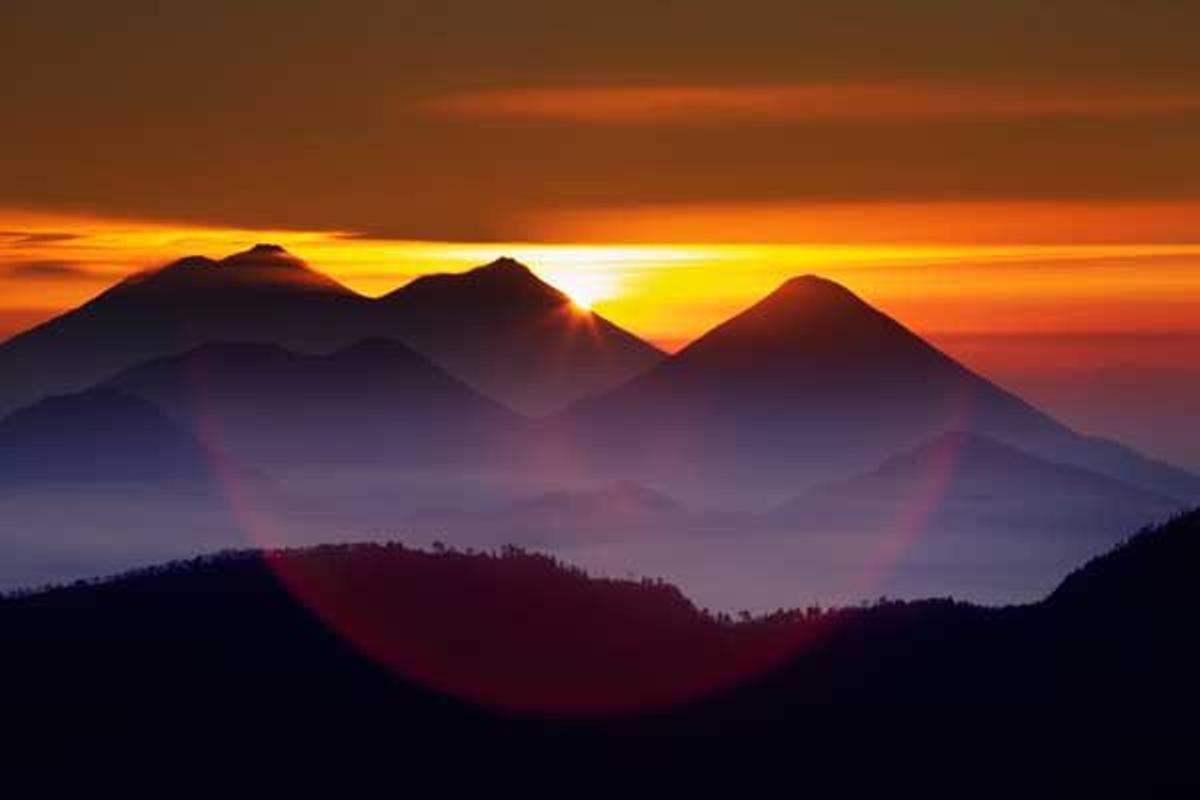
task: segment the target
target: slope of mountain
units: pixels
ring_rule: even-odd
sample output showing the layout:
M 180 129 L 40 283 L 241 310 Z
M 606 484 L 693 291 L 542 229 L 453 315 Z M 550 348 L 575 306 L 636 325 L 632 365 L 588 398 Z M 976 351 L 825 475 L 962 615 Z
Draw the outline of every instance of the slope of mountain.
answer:
M 786 485 L 815 484 L 862 471 L 892 455 L 948 430 L 970 430 L 1058 461 L 1093 469 L 1145 488 L 1186 499 L 1200 497 L 1200 478 L 1107 442 L 1081 437 L 1015 396 L 970 371 L 837 284 L 811 275 L 789 280 L 764 300 L 719 326 L 656 367 L 604 396 L 581 402 L 554 422 L 559 450 L 550 457 L 591 458 L 616 469 L 637 470 L 628 476 L 669 487 L 691 483 L 698 495 L 718 490 L 731 496 L 740 492 L 778 501 Z
M 1200 436 L 1181 435 L 1181 431 L 1193 429 L 1196 410 L 1200 408 L 1200 365 L 1154 366 L 1133 363 L 1093 368 L 1013 370 L 999 376 L 1003 383 L 1078 430 L 1104 433 L 1141 450 L 1157 455 L 1194 472 L 1200 472 Z
M 178 353 L 210 341 L 264 341 L 296 349 L 319 351 L 345 345 L 371 335 L 371 302 L 315 271 L 276 245 L 261 245 L 218 261 L 190 256 L 161 268 L 131 276 L 78 308 L 15 337 L 0 346 L 0 413 L 31 402 L 45 395 L 81 390 L 146 359 Z
M 184 643 L 197 633 L 186 627 L 199 614 L 229 626 L 227 635 L 239 638 L 250 632 L 252 619 L 268 625 L 259 635 L 284 640 L 296 635 L 314 644 L 311 618 L 302 610 L 304 604 L 317 611 L 326 626 L 403 677 L 490 706 L 528 711 L 633 709 L 685 697 L 753 663 L 748 646 L 754 641 L 701 614 L 674 586 L 647 581 L 591 579 L 544 556 L 509 551 L 500 555 L 424 552 L 393 545 L 362 544 L 283 552 L 230 554 L 132 575 L 97 588 L 101 607 L 112 601 L 128 610 L 113 622 L 131 637 L 110 631 L 133 648 L 142 627 L 163 612 L 175 621 L 162 632 Z M 78 618 L 78 595 L 51 592 L 41 625 L 52 627 Z M 13 608 L 39 602 L 0 601 L 0 626 L 10 638 L 21 629 L 13 623 Z M 164 590 L 182 602 L 173 615 L 160 605 Z M 265 665 L 254 656 L 242 665 L 248 678 Z M 332 654 L 314 652 L 314 666 Z M 747 647 L 730 647 L 737 638 Z
M 517 415 L 466 386 L 405 345 L 391 340 L 368 339 L 326 355 L 300 354 L 269 344 L 212 343 L 179 355 L 150 361 L 115 376 L 106 385 L 150 401 L 206 441 L 251 464 L 286 465 L 351 462 L 357 465 L 436 464 L 460 458 L 484 458 L 494 455 L 507 437 L 516 434 L 523 422 Z
M 259 342 L 305 352 L 328 352 L 371 337 L 398 338 L 479 390 L 527 413 L 541 413 L 614 386 L 660 360 L 660 352 L 597 315 L 575 308 L 566 296 L 536 278 L 528 269 L 506 258 L 462 275 L 427 275 L 377 301 L 363 297 L 315 270 L 277 245 L 262 244 L 220 260 L 194 256 L 130 277 L 80 307 L 0 344 L 0 414 L 48 395 L 81 390 L 131 366 L 153 358 L 177 354 L 213 341 Z
M 1093 471 L 1047 461 L 977 434 L 957 431 L 941 435 L 918 448 L 890 458 L 874 470 L 848 481 L 824 486 L 787 503 L 771 514 L 776 523 L 802 530 L 854 529 L 879 532 L 906 526 L 917 532 L 973 533 L 987 530 L 1037 541 L 1065 535 L 1111 538 L 1150 522 L 1168 517 L 1182 507 L 1180 501 L 1141 489 Z
M 538 279 L 527 267 L 511 259 L 505 258 L 462 274 L 437 274 L 420 278 L 380 299 L 388 334 L 406 342 L 481 391 L 523 413 L 535 416 L 558 410 L 577 399 L 606 391 L 658 363 L 663 356 L 658 350 L 592 312 L 577 308 L 566 295 Z
M 507 779 L 524 794 L 539 775 L 553 795 L 600 762 L 617 790 L 658 775 L 673 787 L 712 785 L 708 762 L 731 767 L 736 787 L 776 763 L 771 779 L 795 778 L 797 753 L 803 755 L 806 786 L 825 781 L 839 794 L 923 793 L 929 772 L 942 779 L 951 798 L 984 775 L 1000 797 L 1034 786 L 1090 796 L 1130 796 L 1161 785 L 1194 786 L 1195 674 L 1200 665 L 1195 574 L 1200 556 L 1200 512 L 1143 535 L 1075 573 L 1047 601 L 1018 608 L 984 609 L 950 601 L 894 602 L 830 611 L 787 612 L 743 622 L 707 618 L 670 586 L 630 581 L 596 581 L 537 557 L 418 553 L 393 546 L 335 547 L 199 559 L 94 583 L 0 599 L 0 625 L 7 647 L 0 674 L 12 688 L 6 718 L 21 729 L 57 710 L 78 714 L 89 752 L 108 746 L 125 753 L 154 741 L 213 760 L 214 754 L 306 756 L 335 768 L 336 780 L 377 760 L 381 777 L 396 778 L 395 752 L 405 753 L 405 781 L 423 771 L 442 788 L 455 778 L 492 792 Z M 672 710 L 597 718 L 523 717 L 480 707 L 504 697 L 560 708 L 668 698 L 744 668 L 741 682 Z
M 191 481 L 212 482 L 239 469 L 223 455 L 208 447 L 164 416 L 156 407 L 146 401 L 118 391 L 100 388 L 72 395 L 52 397 L 15 412 L 0 421 L 0 482 L 82 483 L 163 482 Z

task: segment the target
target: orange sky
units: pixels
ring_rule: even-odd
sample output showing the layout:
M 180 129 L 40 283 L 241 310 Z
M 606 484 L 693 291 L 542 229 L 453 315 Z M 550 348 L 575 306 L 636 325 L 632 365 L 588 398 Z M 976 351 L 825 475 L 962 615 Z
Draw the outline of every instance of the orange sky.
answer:
M 588 228 L 605 220 L 569 221 L 555 215 L 544 223 L 578 235 L 578 243 L 549 244 L 510 242 L 452 243 L 361 238 L 337 232 L 235 229 L 14 211 L 0 213 L 0 327 L 12 331 L 59 310 L 78 304 L 128 273 L 194 253 L 221 256 L 263 240 L 281 243 L 314 265 L 367 295 L 381 294 L 425 272 L 463 270 L 507 253 L 526 262 L 544 277 L 623 326 L 672 350 L 771 291 L 788 276 L 813 272 L 838 280 L 918 331 L 963 343 L 966 335 L 1120 335 L 1144 342 L 1147 358 L 1162 347 L 1162 335 L 1200 334 L 1200 244 L 1132 244 L 1109 241 L 1141 234 L 1153 241 L 1190 209 L 1154 215 L 1152 209 L 942 207 L 872 206 L 792 213 L 802 234 L 844 240 L 838 244 L 703 242 L 699 233 L 721 221 L 723 230 L 744 231 L 747 238 L 774 238 L 763 233 L 787 219 L 714 207 L 689 218 L 652 211 L 608 220 L 608 228 Z M 1084 235 L 1090 221 L 1099 244 L 1070 244 L 1050 234 L 1063 232 L 1046 221 L 1070 211 L 1070 231 Z M 1040 244 L 1018 244 L 999 235 L 1023 220 L 1027 231 L 1047 233 Z M 1037 359 L 1040 348 L 1014 348 L 997 339 L 996 352 L 1022 353 L 1009 358 Z M 656 235 L 689 234 L 695 241 L 669 244 L 652 241 Z M 631 243 L 599 243 L 598 230 L 629 236 Z M 898 239 L 907 230 L 910 242 L 885 243 L 888 233 Z M 953 233 L 939 242 L 927 233 L 938 230 Z M 1137 228 L 1143 219 L 1153 219 L 1153 226 Z
M 219 0 L 185 6 L 144 0 L 10 2 L 0 30 L 0 336 L 81 301 L 129 272 L 193 253 L 219 256 L 262 240 L 276 241 L 362 292 L 380 294 L 427 270 L 461 270 L 509 253 L 643 337 L 674 348 L 801 272 L 831 276 L 923 333 L 966 341 L 982 356 L 1030 362 L 1050 355 L 1040 342 L 1057 335 L 1056 360 L 1123 336 L 1111 358 L 1152 359 L 1200 329 L 1200 158 L 1199 3 L 1012 0 L 917 2 L 910 0 L 692 0 L 686 3 L 453 0 L 421 4 L 352 0 L 331 3 Z

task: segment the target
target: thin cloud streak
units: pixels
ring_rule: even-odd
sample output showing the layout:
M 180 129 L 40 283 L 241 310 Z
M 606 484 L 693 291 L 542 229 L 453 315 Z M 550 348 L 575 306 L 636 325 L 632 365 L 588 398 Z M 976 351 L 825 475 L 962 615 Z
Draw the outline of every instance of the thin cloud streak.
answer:
M 93 280 L 96 276 L 90 271 L 66 262 L 45 260 L 35 260 L 8 264 L 3 267 L 4 272 L 8 277 L 21 278 L 63 280 Z
M 637 242 L 841 244 L 914 246 L 1009 245 L 1131 245 L 1200 243 L 1200 203 L 1181 201 L 1092 202 L 1082 201 L 1000 201 L 950 200 L 942 201 L 693 203 L 557 209 L 530 216 L 524 221 L 527 236 L 577 242 Z
M 460 93 L 436 98 L 426 104 L 426 110 L 436 115 L 467 119 L 549 121 L 600 124 L 679 124 L 719 122 L 777 123 L 842 120 L 910 120 L 1071 116 L 1076 117 L 1103 117 L 1200 110 L 1200 94 L 1146 92 L 1098 87 L 1048 87 L 889 83 L 812 83 L 804 84 L 749 86 L 670 86 L 558 88 L 517 88 Z

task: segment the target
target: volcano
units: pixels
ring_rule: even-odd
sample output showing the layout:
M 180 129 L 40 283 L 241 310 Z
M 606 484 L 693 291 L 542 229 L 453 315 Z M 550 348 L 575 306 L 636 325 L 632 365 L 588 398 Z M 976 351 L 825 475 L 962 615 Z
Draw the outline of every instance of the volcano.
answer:
M 510 258 L 502 258 L 490 264 L 461 274 L 437 274 L 420 278 L 380 299 L 388 334 L 406 342 L 482 392 L 527 415 L 540 416 L 562 408 L 576 400 L 609 390 L 660 362 L 664 354 L 595 313 L 576 306 L 567 295 L 539 279 L 529 268 Z
M 1186 499 L 1200 498 L 1200 478 L 1107 441 L 1081 436 L 1011 393 L 976 374 L 837 283 L 815 276 L 792 278 L 760 302 L 712 330 L 658 366 L 606 395 L 579 403 L 555 421 L 557 457 L 586 458 L 604 470 L 621 470 L 623 476 L 703 497 L 714 492 L 758 501 L 783 499 L 790 485 L 813 485 L 863 472 L 886 459 L 949 431 L 969 431 L 1056 461 L 1091 469 L 1151 491 Z

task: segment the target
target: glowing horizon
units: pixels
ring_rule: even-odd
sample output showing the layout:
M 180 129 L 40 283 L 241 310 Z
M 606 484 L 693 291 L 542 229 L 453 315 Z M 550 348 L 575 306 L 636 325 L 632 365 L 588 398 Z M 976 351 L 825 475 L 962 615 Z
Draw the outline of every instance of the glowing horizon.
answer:
M 130 273 L 194 254 L 220 257 L 266 240 L 282 245 L 314 267 L 364 295 L 377 296 L 430 272 L 460 272 L 509 255 L 586 307 L 671 352 L 760 299 L 794 274 L 817 273 L 839 282 L 910 327 L 925 333 L 964 334 L 1200 333 L 1194 310 L 1200 297 L 1200 243 L 945 243 L 850 241 L 841 243 L 651 242 L 451 242 L 375 239 L 348 232 L 206 227 L 90 216 L 0 213 L 0 270 L 7 288 L 0 300 L 0 320 L 11 334 L 29 322 L 78 305 Z

